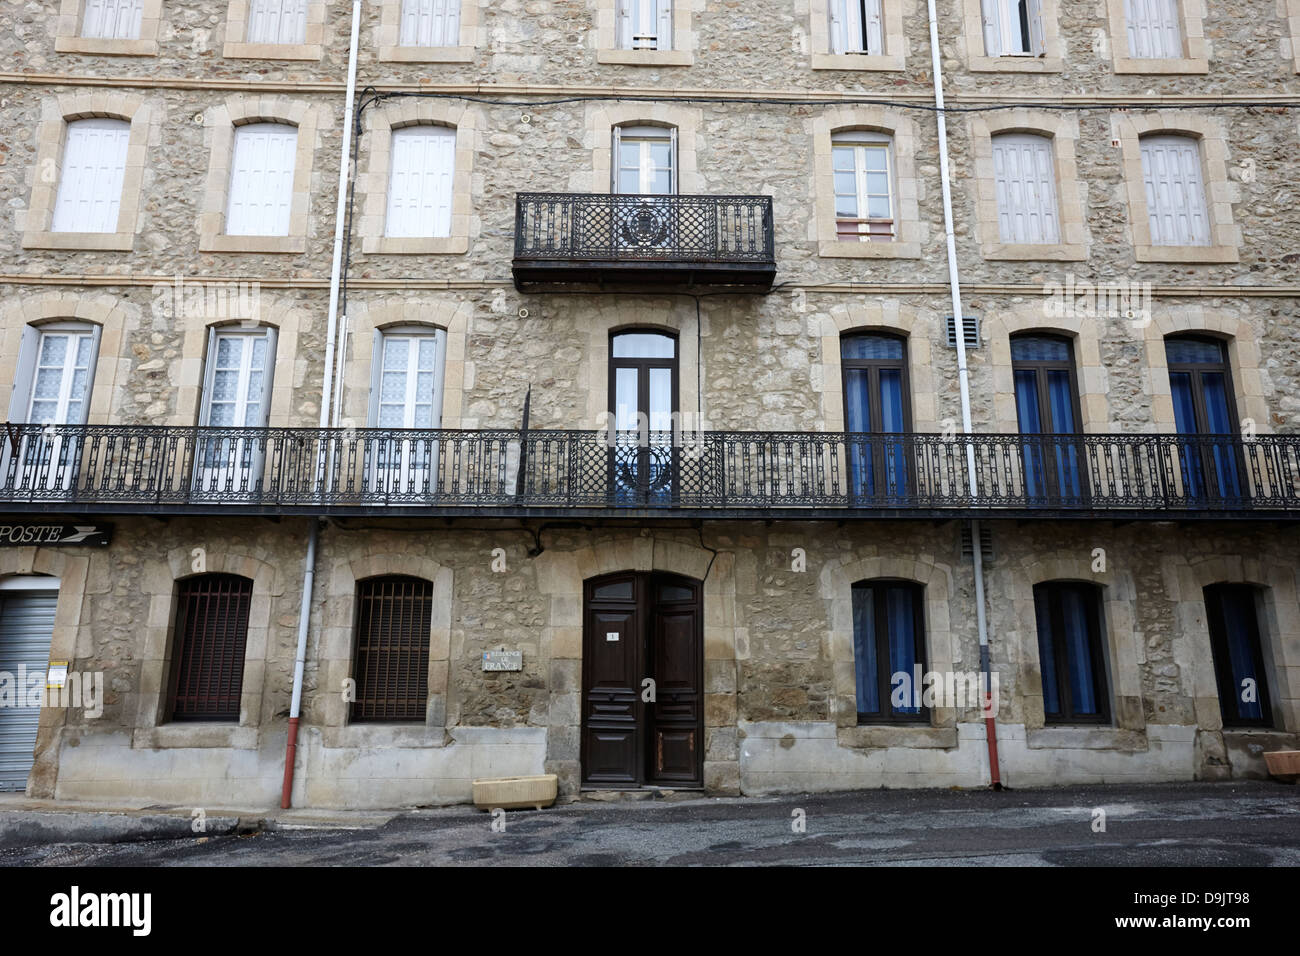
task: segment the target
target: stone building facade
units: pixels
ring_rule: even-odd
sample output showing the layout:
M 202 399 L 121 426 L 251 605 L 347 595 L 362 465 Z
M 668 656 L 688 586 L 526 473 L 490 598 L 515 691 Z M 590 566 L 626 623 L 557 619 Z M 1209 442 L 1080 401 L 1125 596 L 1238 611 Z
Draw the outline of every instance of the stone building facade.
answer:
M 111 523 L 108 546 L 0 546 L 0 671 L 6 661 L 4 611 L 44 593 L 50 603 L 48 660 L 103 677 L 101 706 L 41 706 L 25 790 L 32 796 L 197 805 L 271 805 L 280 793 L 311 522 L 319 521 L 293 800 L 298 806 L 385 807 L 467 801 L 474 778 L 557 773 L 562 794 L 649 784 L 717 793 L 983 785 L 991 781 L 981 707 L 865 705 L 877 649 L 943 675 L 980 668 L 975 564 L 980 548 L 1001 783 L 1014 786 L 1145 780 L 1218 779 L 1263 773 L 1262 751 L 1295 748 L 1300 733 L 1300 322 L 1297 321 L 1300 2 L 1173 0 L 1161 55 L 1133 46 L 1123 0 L 1041 0 L 1023 36 L 992 34 L 982 0 L 937 0 L 956 269 L 970 329 L 967 351 L 971 433 L 1012 437 L 1037 431 L 1025 421 L 1023 341 L 1065 348 L 1075 411 L 1068 444 L 964 443 L 927 9 L 919 0 L 879 0 L 880 32 L 856 37 L 849 0 L 675 0 L 653 41 L 624 42 L 624 0 L 461 1 L 457 21 L 407 17 L 436 3 L 363 2 L 337 364 L 328 358 L 334 232 L 352 4 L 303 3 L 302 23 L 269 38 L 260 19 L 280 4 L 137 0 L 138 24 L 92 37 L 85 0 L 28 0 L 0 13 L 0 392 L 10 395 L 0 523 Z M 775 284 L 766 293 L 659 273 L 647 282 L 513 281 L 521 193 L 769 197 Z M 786 455 L 743 502 L 658 500 L 634 504 L 608 489 L 646 479 L 648 456 L 597 481 L 607 499 L 524 501 L 505 486 L 537 476 L 557 444 L 514 442 L 526 426 L 540 436 L 605 428 L 618 388 L 619 334 L 671 349 L 672 395 L 650 386 L 651 414 L 712 436 L 762 432 L 761 455 Z M 622 744 L 597 730 L 605 582 L 693 593 L 686 680 L 691 725 L 665 729 L 669 707 L 629 702 Z M 497 496 L 398 502 L 377 493 L 315 504 L 244 485 L 222 498 L 165 462 L 237 483 L 287 466 L 293 443 L 321 422 L 324 382 L 333 376 L 339 456 L 324 466 L 373 482 L 379 454 L 397 455 L 399 483 L 415 471 L 462 478 L 481 434 L 502 454 L 475 473 Z M 355 695 L 370 582 L 417 581 L 420 717 L 360 720 Z M 242 599 L 235 716 L 176 719 L 191 584 L 237 581 Z M 422 384 L 404 406 L 420 426 L 442 429 L 412 466 L 413 445 L 366 436 L 380 426 L 386 342 L 429 340 L 436 421 L 418 420 Z M 441 225 L 412 235 L 390 228 L 403 131 L 438 129 L 446 202 L 430 208 Z M 75 127 L 119 137 L 121 196 L 107 223 L 63 211 Z M 241 438 L 212 431 L 221 335 L 247 334 L 264 386 Z M 290 143 L 283 184 L 258 199 L 276 225 L 231 234 L 243 187 L 240 129 Z M 1049 158 L 1051 232 L 1026 241 L 1008 222 L 1008 149 L 1019 143 Z M 1161 234 L 1155 148 L 1192 148 L 1203 207 L 1186 243 Z M 84 336 L 87 365 L 67 359 L 56 411 L 35 415 L 44 335 Z M 774 489 L 799 469 L 828 461 L 845 486 L 826 496 L 776 502 Z M 1226 390 L 1237 442 L 1174 437 Z M 1192 406 L 1169 343 L 1222 350 Z M 874 181 L 844 162 L 887 153 L 885 215 L 844 211 L 856 197 L 866 208 Z M 983 500 L 953 492 L 974 447 L 986 484 Z M 654 187 L 618 189 L 629 142 L 649 143 L 631 174 Z M 1083 595 L 1088 624 L 1068 624 L 1051 594 Z M 901 402 L 900 426 L 861 418 L 871 400 Z M 521 652 L 520 670 L 485 671 L 485 652 Z M 1083 482 L 1091 491 L 1052 501 L 1042 482 Z M 885 600 L 911 601 L 914 645 Z M 1256 709 L 1225 699 L 1246 671 Z M 747 438 L 707 446 L 735 467 Z M 676 605 L 639 604 L 637 613 L 668 622 Z M 677 778 L 654 773 L 678 756 L 690 765 Z M 858 226 L 890 230 L 883 241 L 858 241 Z M 869 456 L 878 472 L 869 494 L 859 494 Z M 1027 56 L 993 49 L 999 41 L 1028 44 Z M 899 366 L 871 364 L 897 343 Z

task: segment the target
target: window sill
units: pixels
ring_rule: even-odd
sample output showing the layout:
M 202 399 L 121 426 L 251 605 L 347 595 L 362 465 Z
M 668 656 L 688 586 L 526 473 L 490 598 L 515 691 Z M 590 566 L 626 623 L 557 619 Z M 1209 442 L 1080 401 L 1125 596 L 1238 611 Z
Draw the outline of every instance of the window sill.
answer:
M 847 242 L 822 240 L 818 244 L 818 255 L 825 258 L 920 258 L 920 244 L 915 242 Z
M 30 232 L 24 234 L 22 240 L 22 248 L 30 249 L 108 251 L 129 251 L 133 249 L 134 233 Z
M 306 252 L 306 238 L 301 236 L 250 236 L 228 235 L 201 235 L 199 243 L 199 252 L 255 253 L 272 254 L 301 254 Z
M 901 71 L 905 69 L 903 55 L 887 54 L 874 55 L 866 54 L 812 54 L 811 66 L 812 70 L 873 71 Z
M 286 60 L 317 61 L 322 58 L 322 44 L 276 44 L 233 42 L 226 42 L 223 47 L 222 54 L 224 58 L 237 59 Z
M 1236 246 L 1165 246 L 1137 245 L 1135 249 L 1135 259 L 1139 262 L 1173 263 L 1180 264 L 1215 263 L 1239 263 L 1239 254 Z
M 1062 726 L 1026 728 L 1026 746 L 1030 749 L 1058 749 L 1113 750 L 1139 752 L 1149 750 L 1147 735 L 1142 731 L 1104 726 Z
M 453 47 L 400 46 L 383 46 L 379 48 L 378 60 L 388 62 L 423 63 L 466 63 L 474 61 L 475 48 L 463 46 Z
M 1208 74 L 1208 58 L 1164 58 L 1140 59 L 1125 57 L 1115 57 L 1113 71 L 1117 74 L 1162 74 L 1167 75 Z
M 70 37 L 57 37 L 55 41 L 55 52 L 96 55 L 143 56 L 158 56 L 158 41 L 151 39 L 117 39 Z
M 370 237 L 363 239 L 362 254 L 390 255 L 405 255 L 415 254 L 448 255 L 468 253 L 469 239 L 463 236 L 450 236 L 452 237 L 424 238 Z
M 628 50 L 602 49 L 597 51 L 597 64 L 615 64 L 639 66 L 692 66 L 694 61 L 693 53 L 688 51 Z
M 190 748 L 252 750 L 258 749 L 258 727 L 213 723 L 172 723 L 149 728 L 138 728 L 133 732 L 132 745 L 134 749 L 171 749 Z
M 954 727 L 912 726 L 904 724 L 866 725 L 837 728 L 837 741 L 841 746 L 858 749 L 916 748 L 925 749 L 951 749 L 958 746 L 958 729 Z
M 1048 56 L 1026 56 L 1022 57 L 1010 56 L 991 57 L 987 56 L 969 56 L 968 61 L 968 69 L 972 72 L 1044 73 L 1060 73 L 1063 69 L 1062 57 Z
M 1086 261 L 1088 257 L 1087 249 L 1084 245 L 1068 244 L 1015 244 L 989 243 L 982 246 L 983 259 L 990 260 L 1040 261 Z
M 401 723 L 387 724 L 368 723 L 320 728 L 322 745 L 330 749 L 379 747 L 386 748 L 441 748 L 447 746 L 447 735 L 444 727 L 440 725 Z

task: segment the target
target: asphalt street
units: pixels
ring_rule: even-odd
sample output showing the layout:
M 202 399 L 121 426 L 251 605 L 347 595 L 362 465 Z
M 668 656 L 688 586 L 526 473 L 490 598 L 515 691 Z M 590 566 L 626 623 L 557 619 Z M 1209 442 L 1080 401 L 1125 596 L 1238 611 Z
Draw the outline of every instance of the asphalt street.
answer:
M 12 826 L 0 844 L 0 866 L 427 866 L 450 865 L 600 866 L 638 865 L 951 866 L 1295 866 L 1300 864 L 1300 785 L 1248 782 L 1086 787 L 1024 791 L 868 791 L 761 798 L 691 798 L 684 795 L 609 802 L 583 801 L 542 810 L 486 812 L 467 807 L 413 810 L 396 814 L 376 827 L 374 818 L 349 821 L 345 813 L 316 824 L 245 817 L 238 833 L 228 821 L 204 834 L 158 833 L 119 827 L 99 841 L 82 830 L 62 843 L 57 822 L 34 835 Z

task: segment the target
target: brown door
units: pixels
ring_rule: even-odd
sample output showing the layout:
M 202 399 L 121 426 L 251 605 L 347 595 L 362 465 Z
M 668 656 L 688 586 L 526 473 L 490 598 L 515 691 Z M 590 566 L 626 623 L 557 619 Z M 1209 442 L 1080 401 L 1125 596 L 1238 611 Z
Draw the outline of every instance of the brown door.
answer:
M 689 787 L 702 785 L 702 750 L 703 740 L 701 588 L 699 582 L 669 574 L 622 573 L 586 582 L 585 595 L 583 718 L 581 753 L 584 786 L 598 788 L 631 788 L 649 785 Z

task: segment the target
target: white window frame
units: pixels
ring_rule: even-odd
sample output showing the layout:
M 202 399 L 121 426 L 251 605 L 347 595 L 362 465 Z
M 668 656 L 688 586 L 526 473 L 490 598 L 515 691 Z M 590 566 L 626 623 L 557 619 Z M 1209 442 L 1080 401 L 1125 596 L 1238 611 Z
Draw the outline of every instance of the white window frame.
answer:
M 1210 219 L 1206 189 L 1204 165 L 1200 141 L 1195 137 L 1172 134 L 1153 134 L 1141 137 L 1139 144 L 1151 242 L 1152 246 L 1199 247 L 1212 245 L 1213 225 Z M 1160 202 L 1162 190 L 1156 182 L 1156 150 L 1167 151 L 1177 149 L 1181 167 L 1170 176 L 1164 203 Z M 1160 227 L 1160 222 L 1173 218 L 1171 229 Z M 1186 217 L 1183 224 L 1178 224 L 1179 217 Z M 1195 182 L 1186 174 L 1194 172 Z
M 619 194 L 619 174 L 621 167 L 622 146 L 625 141 L 638 141 L 642 144 L 640 154 L 640 190 L 637 195 L 652 194 L 645 188 L 653 179 L 654 168 L 650 159 L 650 144 L 668 142 L 670 150 L 670 195 L 678 195 L 678 132 L 676 127 L 639 126 L 623 125 L 613 127 L 612 133 L 611 182 L 611 194 Z
M 249 0 L 245 42 L 249 44 L 299 46 L 306 45 L 306 38 L 309 0 Z
M 1040 57 L 1046 55 L 1043 15 L 1041 0 L 981 0 L 985 50 L 986 55 L 992 57 Z M 1020 30 L 1019 15 L 1021 3 L 1024 3 L 1029 35 L 1029 50 L 1017 49 L 1022 45 L 1023 37 Z
M 436 48 L 459 47 L 461 38 L 461 19 L 462 13 L 461 0 L 398 0 L 400 7 L 398 46 L 406 48 Z M 440 42 L 426 42 L 426 38 L 432 41 L 433 25 L 439 26 Z M 420 20 L 429 20 L 428 29 L 423 29 L 424 25 Z
M 883 56 L 886 52 L 883 10 L 883 0 L 829 0 L 829 31 L 831 55 L 844 55 L 849 54 Z
M 115 40 L 140 40 L 144 9 L 144 0 L 85 0 L 80 32 L 80 37 L 84 39 Z
M 893 137 L 886 133 L 858 130 L 847 130 L 834 133 L 831 138 L 831 166 L 833 180 L 835 155 L 836 150 L 852 149 L 856 188 L 855 203 L 859 216 L 843 218 L 835 208 L 835 229 L 838 242 L 895 242 L 899 237 L 898 196 Z M 871 194 L 867 186 L 868 173 L 866 159 L 868 150 L 880 150 L 885 157 L 890 216 L 886 218 L 860 215 L 869 211 Z M 854 238 L 847 238 L 840 224 L 850 221 L 856 222 L 857 232 Z M 872 226 L 888 224 L 889 232 L 872 232 Z M 838 206 L 839 193 L 833 192 L 832 201 Z
M 264 429 L 268 426 L 276 360 L 277 330 L 273 327 L 245 328 L 227 326 L 209 328 L 208 343 L 198 421 L 200 428 L 211 428 L 212 399 L 215 383 L 219 339 L 233 338 L 242 340 L 237 396 L 240 423 L 216 427 L 236 429 Z M 216 494 L 225 499 L 241 494 L 254 496 L 263 477 L 266 442 L 256 437 L 231 437 L 202 434 L 192 452 L 193 485 L 196 494 Z M 248 422 L 248 383 L 252 370 L 253 341 L 261 337 L 266 341 L 262 391 L 257 421 Z
M 291 232 L 295 168 L 297 163 L 299 127 L 277 123 L 248 123 L 235 128 L 231 149 L 230 171 L 225 214 L 225 235 L 232 236 L 287 237 Z M 253 136 L 258 135 L 269 137 L 290 135 L 294 138 L 287 152 L 287 168 L 271 168 L 268 161 L 262 168 L 250 170 L 250 178 L 240 177 L 240 155 L 254 149 Z M 258 228 L 258 217 L 246 210 L 251 202 L 261 203 L 268 196 L 276 211 L 273 218 L 264 213 L 260 222 L 272 224 Z M 288 181 L 279 185 L 269 181 L 274 175 L 282 178 L 287 173 Z
M 444 329 L 428 326 L 392 326 L 382 329 L 376 329 L 374 333 L 372 365 L 372 375 L 368 413 L 368 425 L 372 428 L 389 428 L 395 426 L 381 426 L 379 422 L 382 377 L 384 372 L 383 361 L 385 344 L 388 340 L 405 339 L 409 342 L 410 356 L 418 359 L 418 344 L 420 339 L 434 339 L 435 347 L 431 403 L 431 429 L 441 428 L 446 355 L 446 333 Z M 407 365 L 407 394 L 404 403 L 406 419 L 413 419 L 415 405 L 412 399 L 417 397 L 416 375 L 411 374 L 412 365 Z M 414 428 L 417 426 L 404 424 L 401 428 Z
M 101 327 L 95 323 L 75 322 L 46 322 L 38 325 L 28 325 L 23 328 L 18 360 L 11 396 L 9 420 L 13 422 L 30 423 L 31 406 L 35 398 L 34 388 L 42 341 L 49 334 L 87 335 L 91 336 L 91 352 L 82 411 L 79 421 L 58 422 L 62 424 L 84 425 L 88 419 L 100 346 Z M 65 393 L 70 386 L 70 375 L 62 387 Z M 66 396 L 61 396 L 60 404 L 66 412 Z
M 397 431 L 409 430 L 428 431 L 442 428 L 447 339 L 445 330 L 427 326 L 393 326 L 375 330 L 371 367 L 372 373 L 368 406 L 368 424 L 370 428 Z M 438 442 L 422 438 L 405 438 L 394 436 L 376 436 L 363 451 L 368 464 L 367 482 L 372 490 L 398 494 L 435 492 L 438 484 Z M 403 402 L 405 424 L 400 428 L 379 425 L 385 343 L 404 338 L 408 343 L 406 395 Z M 412 424 L 418 396 L 418 351 L 421 340 L 434 341 L 433 378 L 430 400 L 430 426 L 418 429 Z
M 66 124 L 60 179 L 51 222 L 51 233 L 118 233 L 130 140 L 131 124 L 124 120 L 112 118 L 77 119 Z M 110 146 L 119 152 L 113 163 L 97 163 L 91 157 L 101 158 Z M 84 211 L 86 204 L 99 209 L 90 212 Z M 113 137 L 93 135 L 112 132 Z
M 252 329 L 218 326 L 209 329 L 207 358 L 205 364 L 204 384 L 200 405 L 199 427 L 211 427 L 211 407 L 217 369 L 218 342 L 223 338 L 241 339 L 241 363 L 237 391 L 237 407 L 241 410 L 236 419 L 243 419 L 242 423 L 224 427 L 251 428 L 265 428 L 269 419 L 271 398 L 276 360 L 277 330 L 272 327 L 259 327 Z M 248 402 L 248 381 L 252 371 L 252 341 L 261 337 L 266 341 L 262 396 L 257 422 L 246 421 Z
M 673 30 L 673 0 L 616 0 L 616 32 L 618 49 L 644 51 L 671 51 Z
M 456 148 L 457 137 L 455 128 L 430 124 L 421 124 L 392 130 L 385 221 L 385 238 L 450 238 L 454 195 Z M 395 188 L 400 174 L 411 174 L 413 170 L 400 168 L 401 163 L 410 161 L 411 143 L 417 139 L 427 139 L 422 152 L 424 159 L 443 157 L 450 160 L 434 169 L 422 168 L 420 172 L 422 182 L 417 189 L 400 192 Z M 408 208 L 412 199 L 418 207 L 415 214 Z M 432 207 L 422 217 L 418 213 L 418 208 Z M 428 229 L 417 228 L 418 223 L 428 221 Z M 436 181 L 432 188 L 426 180 L 431 175 Z
M 1129 59 L 1178 59 L 1184 57 L 1184 42 L 1182 21 L 1179 0 L 1124 0 L 1125 36 Z
M 997 133 L 990 138 L 994 162 L 1000 243 L 1026 245 L 1058 245 L 1061 241 L 1060 209 L 1056 179 L 1055 145 L 1050 137 L 1039 134 L 1017 133 Z M 1013 180 L 1007 172 L 1005 162 L 1012 151 L 1023 157 L 1027 148 L 1034 154 L 1034 174 L 1028 178 L 1023 175 Z M 1013 220 L 1031 221 L 1036 217 L 1041 226 L 1037 230 L 1029 227 L 1018 231 Z M 1013 195 L 1017 188 L 1023 198 L 1018 202 L 1014 201 Z M 1045 176 L 1041 166 L 1045 162 Z

